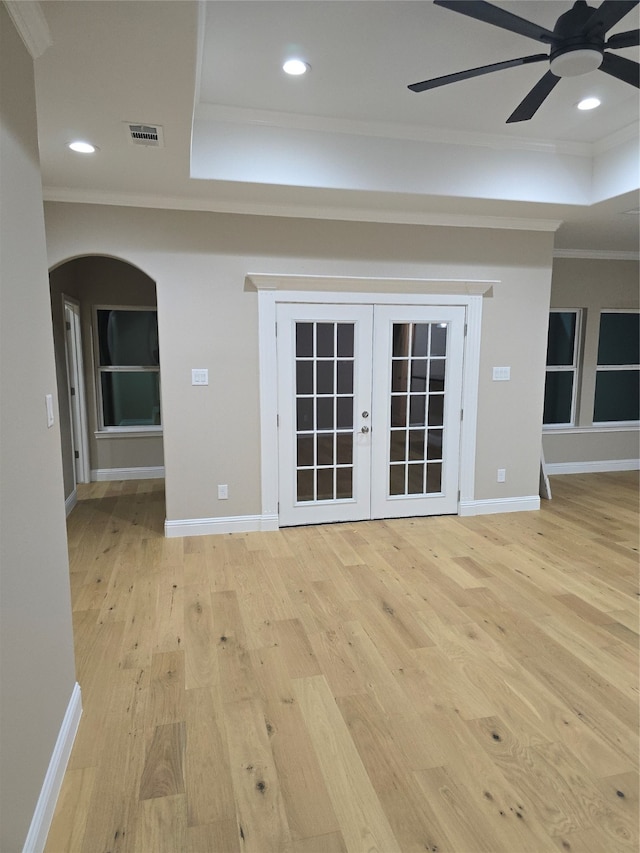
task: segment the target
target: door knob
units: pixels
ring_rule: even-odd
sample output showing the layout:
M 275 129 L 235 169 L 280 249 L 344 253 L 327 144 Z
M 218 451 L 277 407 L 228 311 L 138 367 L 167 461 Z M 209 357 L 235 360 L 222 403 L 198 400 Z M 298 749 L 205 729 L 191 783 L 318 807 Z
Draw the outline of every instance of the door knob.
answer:
M 362 417 L 365 418 L 367 418 L 369 415 L 368 411 L 363 411 L 362 413 Z
M 361 432 L 366 434 L 367 433 L 369 432 L 369 427 L 365 425 L 361 428 Z

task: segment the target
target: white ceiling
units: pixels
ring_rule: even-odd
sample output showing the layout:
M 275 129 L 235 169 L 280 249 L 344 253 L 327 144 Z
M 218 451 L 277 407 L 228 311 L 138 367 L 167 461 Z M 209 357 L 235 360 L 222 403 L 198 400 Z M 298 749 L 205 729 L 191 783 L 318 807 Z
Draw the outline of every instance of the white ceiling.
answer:
M 514 68 L 419 94 L 407 90 L 408 83 L 498 61 L 546 51 L 541 44 L 419 0 L 215 0 L 200 4 L 186 0 L 78 0 L 41 2 L 53 43 L 35 63 L 42 171 L 46 199 L 415 222 L 477 222 L 480 216 L 493 223 L 532 225 L 550 229 L 561 219 L 555 246 L 565 250 L 638 252 L 638 217 L 623 212 L 638 207 L 638 90 L 599 72 L 561 81 L 531 121 L 506 126 L 505 119 L 547 69 L 546 63 Z M 495 4 L 551 29 L 557 17 L 572 6 L 569 0 L 519 0 Z M 164 148 L 132 147 L 125 134 L 125 122 L 157 123 L 164 127 Z M 288 78 L 279 70 L 283 60 L 295 53 L 313 66 L 304 78 Z M 96 156 L 75 155 L 64 146 L 73 138 L 87 138 L 100 147 Z M 574 104 L 586 94 L 597 94 L 604 104 L 591 114 L 577 111 Z M 635 9 L 610 32 L 624 31 L 639 26 Z M 638 61 L 638 47 L 616 52 Z

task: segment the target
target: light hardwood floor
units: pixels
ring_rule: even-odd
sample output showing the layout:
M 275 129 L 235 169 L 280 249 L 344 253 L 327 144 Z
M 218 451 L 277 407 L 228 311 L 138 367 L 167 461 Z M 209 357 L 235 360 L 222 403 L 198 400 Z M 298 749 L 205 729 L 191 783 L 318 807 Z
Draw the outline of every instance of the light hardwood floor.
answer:
M 538 512 L 468 518 L 442 517 L 299 528 L 270 533 L 163 539 L 164 496 L 161 482 L 99 483 L 86 489 L 68 521 L 76 658 L 84 712 L 49 836 L 46 852 L 119 853 L 339 853 L 426 853 L 617 853 L 638 851 L 638 477 L 636 473 L 552 477 L 553 499 Z

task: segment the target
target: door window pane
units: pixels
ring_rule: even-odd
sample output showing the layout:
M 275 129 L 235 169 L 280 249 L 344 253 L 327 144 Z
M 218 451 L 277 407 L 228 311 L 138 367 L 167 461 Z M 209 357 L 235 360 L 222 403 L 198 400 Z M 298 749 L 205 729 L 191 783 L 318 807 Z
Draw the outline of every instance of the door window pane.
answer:
M 353 487 L 352 483 L 353 469 L 350 467 L 338 467 L 336 470 L 336 499 L 348 499 L 353 497 Z
M 424 444 L 425 434 L 425 430 L 409 430 L 409 441 L 408 456 L 409 460 L 423 460 L 425 448 Z
M 354 354 L 354 324 L 350 323 L 346 324 L 340 322 L 337 327 L 337 353 L 339 358 L 353 358 Z
M 334 362 L 320 361 L 317 364 L 317 380 L 316 393 L 321 394 L 334 394 Z
M 352 394 L 354 389 L 353 378 L 353 361 L 338 361 L 337 366 L 337 394 Z
M 411 371 L 410 392 L 422 392 L 426 391 L 427 373 L 427 359 L 421 359 L 419 360 L 415 359 L 411 361 Z
M 309 435 L 299 435 L 297 438 L 297 467 L 313 466 L 314 462 L 313 443 L 313 437 Z
M 316 345 L 316 356 L 320 358 L 329 357 L 333 357 L 334 353 L 334 336 L 335 324 L 331 323 L 319 323 L 315 325 L 317 338 Z
M 325 398 L 319 397 L 317 400 L 317 417 L 316 428 L 320 430 L 332 430 L 334 427 L 334 398 Z
M 353 428 L 353 397 L 339 397 L 337 400 L 337 423 L 338 429 L 349 429 Z
M 414 495 L 424 493 L 424 464 L 408 464 L 407 493 Z
M 429 324 L 414 324 L 411 326 L 412 336 L 412 348 L 411 346 L 412 355 L 417 358 L 426 358 L 428 354 L 429 338 Z
M 399 461 L 404 461 L 406 457 L 406 430 L 392 430 L 390 433 L 390 461 L 394 462 Z
M 408 362 L 405 360 L 394 360 L 392 363 L 391 391 L 395 393 L 403 393 L 407 391 L 408 369 Z
M 407 398 L 404 396 L 392 396 L 391 403 L 391 427 L 402 427 L 406 425 L 406 418 Z
M 296 393 L 308 395 L 313 393 L 313 366 L 312 362 L 298 361 L 296 365 Z
M 405 494 L 405 464 L 396 464 L 390 466 L 389 475 L 390 473 L 389 494 L 393 496 Z
M 353 434 L 338 433 L 336 437 L 336 452 L 338 465 L 348 465 L 352 464 L 353 458 Z
M 328 435 L 317 435 L 317 465 L 334 465 L 334 449 L 333 445 L 334 439 L 333 434 Z
M 313 323 L 296 323 L 296 356 L 300 358 L 313 357 Z
M 309 398 L 298 398 L 296 402 L 297 418 L 297 426 L 296 427 L 298 431 L 305 431 L 312 430 L 314 426 L 313 417 L 313 399 Z
M 427 472 L 426 493 L 430 494 L 434 493 L 438 493 L 442 491 L 442 487 L 441 483 L 442 477 L 442 463 L 431 463 L 427 465 Z
M 333 469 L 330 468 L 317 469 L 317 500 L 331 500 L 334 498 L 333 479 Z
M 425 425 L 426 403 L 426 395 L 421 394 L 419 395 L 411 395 L 410 400 L 410 425 L 412 426 Z
M 427 459 L 442 459 L 443 435 L 443 429 L 428 429 L 427 448 Z
M 431 357 L 446 356 L 447 330 L 447 324 L 443 323 L 439 323 L 437 324 L 431 324 L 431 344 L 430 353 Z
M 314 501 L 314 473 L 313 469 L 297 470 L 297 484 L 296 497 L 297 501 Z
M 429 397 L 428 422 L 428 426 L 443 426 L 444 402 L 444 396 L 431 394 Z

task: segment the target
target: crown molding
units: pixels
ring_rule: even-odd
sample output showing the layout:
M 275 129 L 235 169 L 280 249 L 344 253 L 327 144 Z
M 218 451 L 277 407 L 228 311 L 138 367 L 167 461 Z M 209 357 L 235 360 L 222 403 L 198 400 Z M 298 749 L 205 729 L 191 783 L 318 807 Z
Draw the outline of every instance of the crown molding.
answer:
M 509 136 L 505 134 L 488 134 L 476 132 L 463 132 L 453 130 L 387 122 L 373 122 L 305 114 L 301 114 L 200 103 L 196 106 L 194 120 L 211 121 L 244 125 L 258 125 L 317 132 L 389 138 L 465 146 L 473 146 L 504 150 L 519 150 L 589 157 L 593 154 L 593 144 L 561 141 L 550 141 Z
M 553 253 L 554 258 L 582 259 L 601 260 L 615 260 L 636 261 L 640 260 L 640 252 L 605 250 L 575 249 L 555 249 Z
M 257 202 L 235 202 L 210 198 L 177 197 L 119 193 L 98 192 L 65 188 L 43 187 L 43 199 L 47 202 L 57 202 L 177 210 L 326 220 L 368 222 L 445 227 L 456 227 L 545 232 L 554 232 L 562 225 L 562 220 L 438 213 L 434 212 L 407 212 L 377 208 L 333 207 L 328 205 L 280 204 Z
M 31 56 L 35 60 L 42 55 L 53 42 L 45 16 L 40 3 L 35 0 L 5 0 L 5 5 L 14 25 Z
M 612 149 L 616 148 L 629 141 L 634 141 L 637 143 L 640 137 L 640 123 L 635 122 L 593 143 L 593 150 L 595 154 L 600 154 Z

